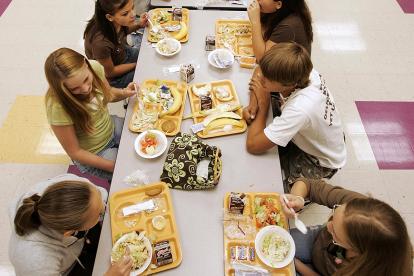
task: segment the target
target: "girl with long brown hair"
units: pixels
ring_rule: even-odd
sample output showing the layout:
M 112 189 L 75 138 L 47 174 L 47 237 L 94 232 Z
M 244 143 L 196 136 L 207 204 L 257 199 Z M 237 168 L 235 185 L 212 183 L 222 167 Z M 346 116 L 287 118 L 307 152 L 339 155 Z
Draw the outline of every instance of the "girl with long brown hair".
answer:
M 310 12 L 305 0 L 255 0 L 248 6 L 248 13 L 252 26 L 253 45 L 254 55 L 259 62 L 266 52 L 270 50 L 276 44 L 286 42 L 295 42 L 301 45 L 311 54 L 311 46 L 313 39 L 312 20 Z M 249 123 L 254 120 L 259 108 L 258 102 L 254 86 L 250 85 L 250 98 L 249 105 L 243 111 L 243 117 Z M 272 105 L 274 117 L 280 114 L 280 91 L 275 91 L 272 94 Z M 252 77 L 252 83 L 257 79 L 257 70 L 255 70 Z
M 128 34 L 146 26 L 147 24 L 147 13 L 141 14 L 140 21 L 136 22 L 136 17 L 134 9 L 134 0 L 96 0 L 95 5 L 95 11 L 94 15 L 88 23 L 84 32 L 84 43 L 86 56 L 90 59 L 98 60 L 105 68 L 105 74 L 112 86 L 119 88 L 125 88 L 133 79 L 139 52 L 139 48 L 130 47 L 127 43 L 126 38 Z
M 306 236 L 294 228 L 291 233 L 295 241 L 296 249 L 296 270 L 302 275 L 368 276 L 375 276 L 379 275 L 388 276 L 413 276 L 413 256 L 412 247 L 406 226 L 400 214 L 386 203 L 339 187 L 335 187 L 320 180 L 299 179 L 293 186 L 290 194 L 288 194 L 288 205 L 297 211 L 303 208 L 304 198 L 308 198 L 313 202 L 332 208 L 332 214 L 326 224 L 309 227 Z M 291 217 L 295 214 L 286 208 L 286 204 L 281 201 L 284 212 Z
M 9 256 L 17 275 L 51 276 L 56 275 L 91 275 L 100 233 L 100 218 L 105 209 L 105 202 L 107 198 L 107 192 L 102 188 L 94 185 L 86 179 L 70 174 L 65 174 L 37 184 L 29 191 L 13 202 L 9 211 L 10 217 L 13 222 L 12 232 L 9 247 Z M 133 260 L 127 255 L 123 260 L 112 265 L 105 275 L 120 275 L 125 276 L 129 275 Z
M 123 119 L 109 114 L 107 104 L 125 99 L 135 94 L 134 83 L 130 83 L 126 89 L 111 88 L 105 77 L 103 67 L 96 61 L 89 61 L 82 55 L 68 48 L 61 48 L 50 54 L 45 63 L 45 73 L 49 86 L 45 100 L 48 120 L 54 133 L 69 156 L 77 166 L 81 172 L 88 172 L 97 176 L 111 180 L 123 125 Z

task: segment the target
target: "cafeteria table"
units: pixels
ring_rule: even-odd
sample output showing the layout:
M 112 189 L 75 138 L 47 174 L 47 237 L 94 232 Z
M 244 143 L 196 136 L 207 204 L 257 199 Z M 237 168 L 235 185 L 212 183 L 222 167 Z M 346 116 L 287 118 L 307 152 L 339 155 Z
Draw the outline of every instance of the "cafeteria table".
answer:
M 181 265 L 176 268 L 159 273 L 163 275 L 192 276 L 216 276 L 224 274 L 223 217 L 223 201 L 225 193 L 230 191 L 249 192 L 274 192 L 283 193 L 283 186 L 279 160 L 276 148 L 261 155 L 253 155 L 248 153 L 245 148 L 246 132 L 242 134 L 213 138 L 203 140 L 208 144 L 218 146 L 222 152 L 223 171 L 219 183 L 215 189 L 206 191 L 184 191 L 171 189 L 172 196 L 178 230 L 180 236 L 183 257 Z M 168 58 L 159 55 L 147 40 L 147 29 L 145 33 L 139 56 L 134 79 L 138 84 L 148 79 L 180 80 L 178 72 L 171 72 L 179 64 L 191 63 L 195 65 L 195 79 L 189 84 L 227 79 L 231 80 L 235 85 L 241 104 L 245 106 L 248 104 L 248 83 L 252 73 L 251 69 L 242 69 L 236 61 L 230 69 L 215 69 L 207 61 L 208 52 L 204 48 L 206 35 L 214 33 L 216 20 L 226 18 L 247 19 L 247 13 L 235 11 L 190 10 L 189 42 L 182 44 L 182 49 L 177 55 Z M 153 182 L 159 181 L 166 153 L 155 159 L 142 159 L 135 153 L 133 143 L 138 134 L 129 131 L 128 126 L 136 99 L 131 97 L 127 111 L 110 192 L 111 194 L 130 187 L 122 182 L 125 177 L 137 169 L 145 170 Z M 107 207 L 103 224 L 93 275 L 102 276 L 110 265 L 110 254 L 112 246 L 109 211 Z M 183 120 L 181 132 L 190 132 L 190 127 L 193 123 L 192 119 Z M 190 105 L 187 97 L 184 115 L 190 113 Z M 269 122 L 271 118 L 269 113 Z
M 247 7 L 248 0 L 178 0 L 151 0 L 150 3 L 151 8 L 169 8 L 174 6 L 179 7 L 191 9 L 218 10 L 235 10 L 246 11 Z

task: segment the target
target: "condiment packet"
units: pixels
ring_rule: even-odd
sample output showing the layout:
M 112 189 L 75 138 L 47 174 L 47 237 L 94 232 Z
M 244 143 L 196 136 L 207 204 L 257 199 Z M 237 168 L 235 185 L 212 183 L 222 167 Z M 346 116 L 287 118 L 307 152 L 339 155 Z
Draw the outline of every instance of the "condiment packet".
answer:
M 122 209 L 123 215 L 126 216 L 144 211 L 148 211 L 152 210 L 156 208 L 156 206 L 153 200 L 149 200 L 133 205 L 131 205 Z
M 204 122 L 199 122 L 201 123 L 194 124 L 191 126 L 190 127 L 193 133 L 195 134 L 205 129 L 205 127 L 203 123 Z

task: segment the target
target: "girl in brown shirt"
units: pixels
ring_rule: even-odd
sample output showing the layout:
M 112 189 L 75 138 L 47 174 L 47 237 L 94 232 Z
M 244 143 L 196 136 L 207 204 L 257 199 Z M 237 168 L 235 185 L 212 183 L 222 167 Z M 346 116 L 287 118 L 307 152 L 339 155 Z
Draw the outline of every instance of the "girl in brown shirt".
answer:
M 409 276 L 413 275 L 413 262 L 412 247 L 405 223 L 397 211 L 387 204 L 379 200 L 367 197 L 361 194 L 330 185 L 321 180 L 299 179 L 292 187 L 291 194 L 287 195 L 289 201 L 288 205 L 297 211 L 303 208 L 304 198 L 308 198 L 313 202 L 332 208 L 332 214 L 325 225 L 309 227 L 306 236 L 295 229 L 291 231 L 296 247 L 295 269 L 302 275 L 355 275 L 359 276 L 380 275 L 390 275 Z M 286 204 L 281 201 L 285 214 L 291 217 L 295 215 L 286 208 Z
M 253 49 L 254 54 L 258 62 L 261 60 L 265 53 L 275 44 L 285 42 L 295 42 L 301 45 L 311 54 L 311 44 L 313 40 L 312 20 L 311 15 L 305 0 L 255 0 L 248 6 L 248 14 L 252 27 Z M 250 84 L 250 98 L 249 105 L 243 111 L 243 118 L 249 123 L 254 120 L 259 108 L 254 87 Z M 272 106 L 274 117 L 280 114 L 280 95 L 275 91 L 272 95 Z M 258 70 L 254 70 L 251 83 L 258 79 Z
M 102 64 L 105 70 L 105 74 L 112 86 L 119 88 L 124 88 L 133 80 L 139 49 L 130 47 L 126 41 L 127 34 L 147 25 L 147 14 L 142 15 L 138 24 L 135 19 L 134 4 L 133 0 L 97 0 L 95 4 L 95 13 L 91 20 L 89 21 L 84 33 L 85 52 L 87 57 L 98 61 Z

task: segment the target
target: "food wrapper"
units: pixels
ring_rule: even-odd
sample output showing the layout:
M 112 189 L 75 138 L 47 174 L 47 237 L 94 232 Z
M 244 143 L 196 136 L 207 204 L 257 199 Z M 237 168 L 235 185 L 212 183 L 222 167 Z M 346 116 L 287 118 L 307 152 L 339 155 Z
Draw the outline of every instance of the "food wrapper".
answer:
M 122 211 L 122 212 L 124 216 L 128 216 L 134 214 L 144 211 L 152 211 L 156 209 L 156 205 L 154 201 L 155 200 L 149 200 L 137 204 L 128 206 L 123 208 Z
M 138 169 L 129 175 L 124 178 L 123 181 L 127 184 L 133 186 L 139 186 L 147 184 L 151 183 L 150 182 L 149 177 L 145 172 L 145 171 Z

